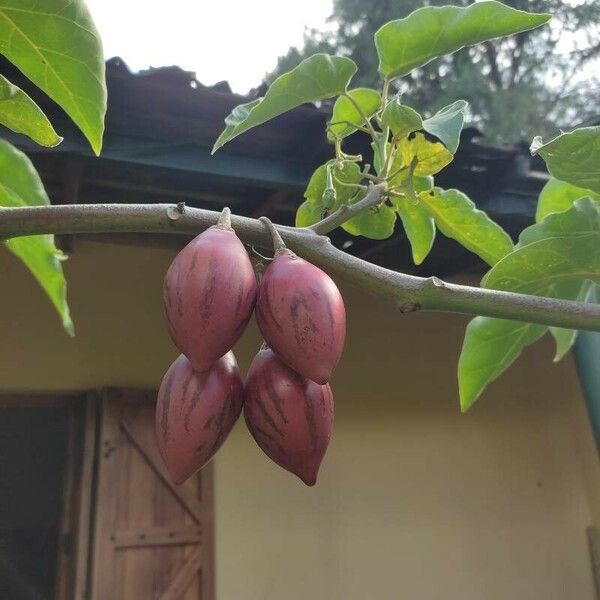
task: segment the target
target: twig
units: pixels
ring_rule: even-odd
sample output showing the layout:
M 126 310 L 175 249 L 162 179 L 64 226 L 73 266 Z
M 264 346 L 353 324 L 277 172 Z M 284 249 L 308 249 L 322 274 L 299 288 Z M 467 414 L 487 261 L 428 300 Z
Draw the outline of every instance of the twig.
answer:
M 318 235 L 324 235 L 332 231 L 348 220 L 360 213 L 370 208 L 375 206 L 381 202 L 386 188 L 384 184 L 371 184 L 365 197 L 354 204 L 344 204 L 331 214 L 309 228 Z

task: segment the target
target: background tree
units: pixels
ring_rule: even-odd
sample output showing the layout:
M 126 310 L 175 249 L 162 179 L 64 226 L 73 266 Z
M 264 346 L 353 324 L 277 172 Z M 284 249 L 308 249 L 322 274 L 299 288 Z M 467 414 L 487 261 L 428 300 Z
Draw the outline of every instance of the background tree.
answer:
M 528 140 L 535 135 L 554 135 L 559 129 L 590 121 L 600 114 L 597 98 L 600 92 L 600 81 L 595 74 L 600 57 L 600 3 L 596 0 L 586 0 L 577 3 L 567 0 L 509 0 L 504 3 L 521 10 L 554 13 L 553 26 L 522 33 L 518 35 L 467 48 L 422 67 L 398 82 L 405 103 L 430 114 L 459 97 L 470 102 L 470 121 L 481 128 L 488 138 L 501 142 Z M 293 47 L 278 60 L 276 69 L 265 77 L 267 82 L 296 66 L 301 60 L 316 52 L 348 55 L 359 65 L 359 71 L 354 80 L 355 85 L 376 86 L 378 59 L 372 42 L 375 31 L 387 21 L 404 17 L 423 5 L 446 5 L 448 0 L 370 0 L 334 0 L 333 14 L 329 19 L 330 31 L 307 30 L 302 48 Z M 451 4 L 468 6 L 473 0 L 459 0 Z

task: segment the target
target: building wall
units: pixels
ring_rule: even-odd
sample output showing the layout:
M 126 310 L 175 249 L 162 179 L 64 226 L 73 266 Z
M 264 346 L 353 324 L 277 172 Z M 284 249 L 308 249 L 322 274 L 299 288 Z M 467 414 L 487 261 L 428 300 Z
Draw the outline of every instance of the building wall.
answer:
M 215 460 L 218 599 L 269 600 L 364 600 L 368 599 L 531 600 L 593 599 L 594 595 L 585 528 L 598 520 L 600 480 L 597 457 L 571 358 L 553 366 L 551 343 L 537 345 L 488 391 L 468 414 L 460 415 L 454 374 L 466 317 L 429 314 L 401 315 L 355 290 L 345 289 L 349 325 L 346 351 L 333 382 L 336 401 L 335 433 L 316 487 L 309 489 L 263 457 L 240 421 Z M 73 257 L 65 264 L 77 337 L 70 340 L 62 331 L 54 311 L 17 260 L 4 251 L 0 256 L 3 290 L 0 318 L 0 380 L 3 390 L 76 390 L 107 386 L 155 388 L 176 352 L 167 337 L 161 306 L 162 277 L 177 248 L 169 241 L 155 247 L 103 242 L 96 238 L 77 239 Z M 240 365 L 245 370 L 260 341 L 253 324 L 236 349 Z

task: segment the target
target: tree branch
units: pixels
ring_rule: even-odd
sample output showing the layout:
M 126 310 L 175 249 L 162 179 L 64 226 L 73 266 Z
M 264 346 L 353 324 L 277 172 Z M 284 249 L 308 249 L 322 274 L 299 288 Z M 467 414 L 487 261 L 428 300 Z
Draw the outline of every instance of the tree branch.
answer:
M 294 252 L 322 268 L 331 274 L 391 303 L 402 312 L 421 310 L 443 311 L 502 318 L 569 328 L 600 331 L 600 305 L 588 304 L 445 283 L 436 278 L 422 278 L 392 271 L 352 256 L 334 247 L 327 237 L 318 234 L 311 229 L 276 226 L 287 246 Z M 39 234 L 67 234 L 128 232 L 196 234 L 217 223 L 219 216 L 218 212 L 167 204 L 94 204 L 26 207 L 0 209 L 0 239 Z M 245 217 L 231 216 L 232 226 L 243 241 L 258 247 L 271 248 L 272 242 L 268 230 L 261 221 Z
M 386 184 L 381 184 L 371 185 L 365 197 L 354 204 L 349 205 L 344 204 L 331 214 L 309 228 L 313 232 L 319 235 L 325 235 L 360 213 L 375 206 L 381 202 L 386 189 Z
M 503 83 L 502 78 L 498 64 L 497 56 L 497 52 L 495 47 L 492 42 L 484 42 L 485 53 L 490 69 L 490 75 L 492 80 L 495 85 L 497 90 L 501 90 L 503 87 Z

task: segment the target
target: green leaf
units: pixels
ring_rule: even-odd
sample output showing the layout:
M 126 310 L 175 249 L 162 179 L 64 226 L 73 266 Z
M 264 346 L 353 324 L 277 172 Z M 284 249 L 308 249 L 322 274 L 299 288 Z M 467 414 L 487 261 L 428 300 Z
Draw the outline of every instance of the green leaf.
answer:
M 431 141 L 425 138 L 424 134 L 419 132 L 408 138 L 402 139 L 397 144 L 398 154 L 394 162 L 393 171 L 397 167 L 404 165 L 410 165 L 416 157 L 417 162 L 414 171 L 414 175 L 419 176 L 427 176 L 436 174 L 446 166 L 453 160 L 453 156 L 444 145 L 438 142 Z
M 450 152 L 454 154 L 458 147 L 461 133 L 465 117 L 465 111 L 469 104 L 463 100 L 459 100 L 443 108 L 431 117 L 423 121 L 423 129 L 428 133 L 434 136 L 442 142 Z
M 399 98 L 395 96 L 386 106 L 381 116 L 383 124 L 390 128 L 395 138 L 400 139 L 405 137 L 412 133 L 423 129 L 423 122 L 419 113 L 410 107 L 401 103 Z
M 562 134 L 550 141 L 544 144 L 540 137 L 534 138 L 531 147 L 532 154 L 539 154 L 544 160 L 551 175 L 560 180 L 600 194 L 600 126 L 577 129 L 571 132 Z
M 86 136 L 96 154 L 101 152 L 106 102 L 105 67 L 101 41 L 88 10 L 82 0 L 40 0 L 24 2 L 20 0 L 3 0 L 0 6 L 0 52 L 14 64 L 34 83 L 63 108 Z
M 518 244 L 512 252 L 495 264 L 482 280 L 482 285 L 488 288 L 532 294 L 537 294 L 551 284 L 556 285 L 574 281 L 580 283 L 584 280 L 600 280 L 600 253 L 594 245 L 600 242 L 600 206 L 589 198 L 583 198 L 574 202 L 570 209 L 564 212 L 550 214 L 541 223 L 530 226 L 521 233 Z M 580 293 L 577 287 L 576 294 Z
M 435 220 L 437 226 L 443 234 L 455 240 L 479 256 L 489 264 L 493 265 L 513 250 L 513 244 L 511 238 L 501 227 L 489 218 L 485 212 L 478 210 L 473 202 L 463 193 L 455 189 L 444 190 L 437 187 L 431 192 L 419 193 L 419 199 L 423 206 Z
M 56 146 L 63 140 L 55 131 L 46 116 L 35 102 L 22 90 L 0 74 L 0 123 L 17 133 L 25 134 L 39 144 L 48 147 Z
M 536 222 L 541 222 L 547 215 L 557 212 L 562 212 L 570 208 L 574 201 L 582 197 L 587 196 L 600 203 L 600 194 L 596 194 L 590 191 L 556 179 L 551 177 L 543 188 L 539 196 L 536 214 Z
M 221 134 L 219 140 L 222 138 L 226 140 L 231 139 L 235 135 L 234 133 L 237 127 L 245 121 L 248 117 L 253 108 L 261 102 L 262 98 L 258 98 L 250 102 L 238 105 L 231 112 L 224 120 L 225 124 L 225 128 Z M 216 150 L 216 144 L 212 152 L 213 154 Z
M 574 201 L 568 210 L 547 215 L 542 222 L 533 225 L 523 230 L 519 237 L 519 241 L 515 249 L 522 248 L 535 242 L 552 238 L 559 238 L 576 237 L 590 233 L 600 231 L 600 205 L 589 197 L 584 197 Z
M 498 262 L 483 279 L 482 285 L 489 288 L 572 300 L 581 299 L 587 279 L 600 280 L 600 254 L 597 249 L 600 238 L 600 206 L 589 198 L 578 199 L 566 212 L 550 214 L 542 223 L 531 226 L 523 231 L 518 244 L 514 251 Z M 544 326 L 490 318 L 477 317 L 467 328 L 458 371 L 461 406 L 464 411 L 472 405 L 488 383 L 498 377 L 519 355 L 523 348 L 540 338 L 548 328 Z M 555 330 L 557 345 L 556 361 L 564 354 L 574 340 L 572 333 L 567 330 Z
M 240 134 L 281 114 L 305 103 L 329 98 L 343 94 L 357 69 L 356 64 L 348 58 L 323 54 L 316 54 L 304 60 L 296 67 L 290 71 L 280 76 L 271 84 L 264 97 L 250 107 L 246 106 L 247 113 L 244 119 L 233 119 L 233 112 L 226 121 L 227 126 L 215 143 L 212 153 Z M 235 126 L 229 127 L 235 121 Z
M 296 214 L 295 223 L 295 227 L 307 227 L 312 225 L 321 220 L 323 216 L 323 212 L 319 204 L 306 200 L 298 207 Z
M 11 239 L 5 242 L 7 247 L 24 262 L 38 281 L 58 311 L 65 329 L 71 335 L 75 334 L 66 299 L 66 283 L 62 270 L 61 262 L 63 258 L 62 253 L 55 248 L 53 235 L 38 235 Z M 40 178 L 29 159 L 21 152 L 4 140 L 0 140 L 0 206 L 21 207 L 31 205 L 48 205 L 49 201 Z
M 588 197 L 581 202 L 578 198 L 570 201 L 570 205 L 560 212 L 567 210 L 578 200 L 577 207 L 566 214 L 560 215 L 550 212 L 543 221 L 524 230 L 521 234 L 516 249 L 543 239 L 576 236 L 600 229 L 600 212 Z M 589 280 L 577 283 L 570 282 L 554 286 L 554 296 L 561 298 L 569 298 L 583 302 L 587 299 L 593 286 Z M 554 362 L 561 360 L 575 342 L 578 331 L 570 329 L 550 327 L 550 332 L 555 339 L 556 351 Z M 558 202 L 564 202 L 564 198 L 560 193 L 561 189 L 568 195 L 575 195 L 578 188 L 556 180 L 550 180 L 559 185 L 554 188 Z M 546 207 L 551 209 L 551 202 L 547 199 Z M 586 194 L 591 194 L 591 192 L 583 190 Z
M 486 317 L 475 317 L 467 326 L 458 366 L 458 376 L 461 411 L 466 412 L 477 399 L 488 384 L 494 380 L 513 363 L 525 347 L 533 343 L 542 337 L 547 328 L 543 326 Z
M 0 200 L 0 205 L 9 206 L 45 206 L 51 204 L 42 182 L 33 165 L 27 156 L 7 141 L 0 139 L 0 183 L 4 188 L 9 190 L 8 194 L 12 199 L 10 205 Z
M 393 208 L 384 204 L 379 206 L 376 210 L 368 210 L 363 212 L 342 224 L 342 228 L 349 233 L 356 236 L 360 235 L 370 239 L 381 240 L 386 239 L 393 234 L 396 218 L 396 214 Z
M 328 165 L 332 165 L 333 183 L 337 200 L 336 207 L 342 204 L 348 203 L 350 199 L 355 196 L 359 188 L 349 184 L 359 184 L 362 178 L 360 167 L 355 163 L 345 162 L 342 169 L 338 168 L 337 161 L 334 159 L 318 167 L 311 177 L 304 193 L 306 200 L 321 206 L 323 194 L 327 184 L 327 169 Z M 338 180 L 344 183 L 349 185 L 341 185 Z M 323 206 L 323 208 L 331 208 Z
M 436 231 L 434 219 L 421 204 L 420 202 L 415 202 L 405 197 L 402 198 L 393 196 L 392 201 L 398 214 L 402 221 L 407 236 L 411 244 L 413 260 L 416 265 L 421 264 L 425 259 L 429 253 L 433 245 Z
M 461 408 L 464 412 L 470 408 L 486 387 L 509 367 L 518 357 L 524 348 L 541 338 L 548 329 L 546 326 L 515 321 L 484 317 L 475 317 L 467 327 L 458 366 L 459 391 Z M 581 283 L 577 282 L 558 284 L 549 281 L 543 286 L 538 286 L 536 293 L 543 296 L 571 300 L 576 300 L 579 296 Z
M 386 23 L 375 33 L 375 42 L 379 58 L 379 71 L 386 79 L 402 76 L 440 56 L 452 53 L 464 47 L 485 41 L 530 30 L 542 25 L 550 19 L 552 15 L 529 13 L 514 9 L 494 1 L 480 1 L 465 8 L 450 6 L 420 8 L 404 18 Z
M 556 362 L 560 361 L 569 351 L 575 342 L 578 334 L 578 330 L 553 327 L 548 328 L 555 341 L 556 347 L 556 352 L 553 361 Z M 580 286 L 579 292 L 574 299 L 581 302 L 585 302 L 588 298 L 593 287 L 592 283 L 588 281 L 584 281 Z
M 332 139 L 345 137 L 355 132 L 357 127 L 366 124 L 363 115 L 367 118 L 371 117 L 379 110 L 381 102 L 381 98 L 379 94 L 376 90 L 368 88 L 357 88 L 346 92 L 353 99 L 351 100 L 345 95 L 338 97 L 334 105 L 332 114 L 331 123 L 328 130 L 328 138 Z M 355 105 L 355 104 L 360 108 L 360 113 Z
M 576 280 L 591 279 L 597 282 L 600 281 L 600 254 L 598 250 L 600 242 L 600 233 L 596 232 L 575 236 L 545 239 L 516 250 L 497 263 L 486 276 L 483 283 L 485 287 L 521 291 L 526 287 L 531 294 L 537 294 L 539 290 L 532 282 L 536 282 L 542 288 L 548 280 L 557 283 Z

